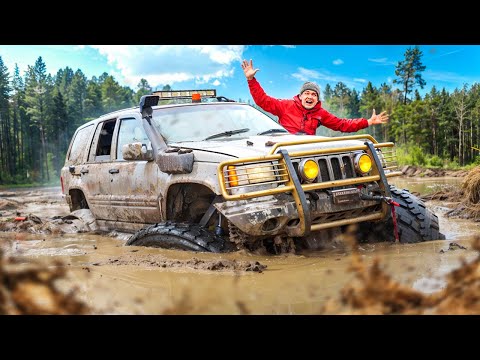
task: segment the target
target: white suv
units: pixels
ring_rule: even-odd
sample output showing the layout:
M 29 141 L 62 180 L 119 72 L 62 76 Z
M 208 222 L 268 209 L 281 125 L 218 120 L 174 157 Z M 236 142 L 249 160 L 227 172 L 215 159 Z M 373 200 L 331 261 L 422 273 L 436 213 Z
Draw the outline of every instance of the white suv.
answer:
M 388 184 L 387 178 L 402 174 L 396 170 L 394 143 L 379 143 L 369 135 L 356 135 L 331 138 L 290 134 L 271 118 L 248 104 L 233 102 L 217 96 L 214 90 L 201 90 L 202 101 L 158 105 L 159 100 L 172 102 L 176 95 L 186 101 L 194 91 L 166 92 L 142 97 L 139 107 L 113 112 L 80 126 L 73 136 L 61 174 L 62 190 L 71 210 L 90 209 L 100 231 L 120 230 L 134 233 L 126 245 L 142 245 L 198 251 L 222 252 L 245 248 L 252 251 L 262 248 L 272 253 L 291 251 L 300 248 L 318 248 L 324 235 L 344 231 L 347 225 L 358 224 L 358 240 L 368 241 L 373 235 L 379 239 L 404 242 L 417 242 L 444 238 L 439 229 L 437 216 L 427 209 L 422 201 L 405 190 L 399 190 Z

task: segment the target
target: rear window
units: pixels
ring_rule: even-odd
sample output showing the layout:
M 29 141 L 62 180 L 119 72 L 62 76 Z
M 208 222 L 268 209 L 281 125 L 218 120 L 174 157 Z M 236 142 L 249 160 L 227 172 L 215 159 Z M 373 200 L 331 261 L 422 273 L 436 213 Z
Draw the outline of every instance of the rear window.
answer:
M 69 155 L 68 160 L 69 164 L 74 165 L 80 164 L 82 160 L 83 150 L 89 147 L 87 143 L 93 129 L 93 124 L 81 129 L 75 134 L 72 145 Z

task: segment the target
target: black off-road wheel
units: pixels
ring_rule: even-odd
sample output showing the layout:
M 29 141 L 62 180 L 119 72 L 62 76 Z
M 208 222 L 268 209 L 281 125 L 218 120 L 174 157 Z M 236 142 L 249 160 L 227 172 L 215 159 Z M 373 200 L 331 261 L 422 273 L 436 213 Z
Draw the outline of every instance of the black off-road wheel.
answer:
M 167 221 L 145 227 L 132 235 L 126 243 L 126 245 L 137 246 L 155 247 L 171 249 L 183 250 L 201 252 L 211 252 L 218 253 L 235 251 L 233 246 L 226 240 L 220 236 L 214 234 L 207 229 L 201 227 L 197 224 L 181 223 Z
M 400 204 L 395 210 L 397 218 L 397 226 L 400 243 L 415 243 L 433 240 L 445 240 L 444 234 L 440 233 L 438 217 L 426 207 L 423 201 L 405 189 L 400 190 L 393 186 L 389 186 L 394 201 Z M 393 218 L 390 213 L 387 221 L 374 223 L 364 223 L 360 224 L 358 233 L 360 242 L 395 241 Z

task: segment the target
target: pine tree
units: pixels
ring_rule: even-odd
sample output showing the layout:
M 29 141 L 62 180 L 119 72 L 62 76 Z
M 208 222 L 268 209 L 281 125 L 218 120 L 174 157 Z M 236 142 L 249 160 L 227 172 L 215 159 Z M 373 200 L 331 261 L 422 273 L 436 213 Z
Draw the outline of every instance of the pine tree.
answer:
M 423 54 L 419 47 L 415 46 L 414 48 L 408 48 L 405 53 L 405 59 L 397 63 L 395 75 L 399 77 L 398 79 L 394 79 L 393 83 L 397 83 L 402 85 L 404 96 L 404 106 L 407 102 L 407 98 L 408 94 L 412 91 L 413 87 L 418 85 L 422 90 L 426 84 L 421 75 L 421 72 L 425 70 L 426 66 L 422 65 L 421 60 Z
M 35 63 L 34 67 L 28 66 L 25 83 L 26 89 L 26 97 L 27 113 L 30 117 L 32 122 L 32 127 L 37 129 L 36 132 L 33 128 L 31 133 L 32 139 L 30 151 L 31 159 L 30 163 L 33 169 L 38 169 L 40 172 L 40 178 L 50 180 L 49 176 L 46 139 L 46 129 L 51 98 L 50 92 L 53 85 L 48 83 L 51 77 L 47 77 L 46 70 L 46 66 L 41 56 L 40 56 Z M 37 151 L 38 144 L 37 139 L 39 139 L 41 151 Z
M 10 132 L 10 112 L 9 101 L 11 89 L 9 83 L 9 75 L 8 71 L 0 55 L 0 182 L 2 182 L 2 173 L 6 174 L 8 173 L 10 178 L 14 170 L 13 167 L 11 154 L 12 152 L 12 144 Z

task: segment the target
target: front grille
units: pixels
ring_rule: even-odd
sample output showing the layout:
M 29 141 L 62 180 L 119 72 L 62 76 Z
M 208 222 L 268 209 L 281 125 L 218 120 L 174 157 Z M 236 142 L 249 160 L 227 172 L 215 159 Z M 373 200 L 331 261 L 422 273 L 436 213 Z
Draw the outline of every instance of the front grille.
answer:
M 333 180 L 339 180 L 343 178 L 343 176 L 339 161 L 339 159 L 335 157 L 336 158 L 331 158 L 330 161 L 332 169 L 333 175 Z
M 354 173 L 355 174 L 351 158 L 347 156 L 343 156 L 342 159 L 344 166 L 346 178 L 351 178 L 355 177 Z
M 323 158 L 324 159 L 318 159 L 318 162 L 320 170 L 320 177 L 319 181 L 321 182 L 330 180 L 330 175 L 329 173 L 327 159 Z
M 319 175 L 316 182 L 324 182 L 329 181 L 346 179 L 355 178 L 356 176 L 352 159 L 350 155 L 344 154 L 342 155 L 337 155 L 318 157 L 313 158 L 318 162 L 319 168 Z M 293 163 L 296 170 L 298 169 L 298 164 L 301 159 L 293 159 Z

